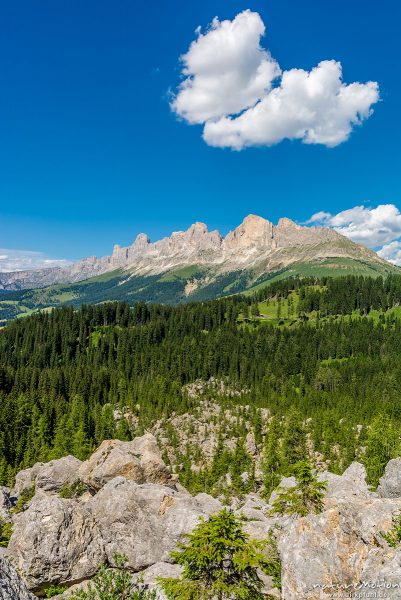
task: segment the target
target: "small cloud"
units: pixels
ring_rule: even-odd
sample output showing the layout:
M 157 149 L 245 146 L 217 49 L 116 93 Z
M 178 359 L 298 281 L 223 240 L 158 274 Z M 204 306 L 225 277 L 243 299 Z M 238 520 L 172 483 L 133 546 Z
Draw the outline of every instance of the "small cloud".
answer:
M 59 267 L 65 267 L 70 265 L 72 262 L 65 259 L 53 259 L 40 252 L 8 249 L 0 249 L 0 272 L 9 272 L 25 270 L 32 270 L 44 268 Z
M 331 148 L 347 140 L 355 126 L 359 125 L 373 113 L 372 106 L 379 101 L 379 87 L 377 82 L 345 84 L 342 78 L 342 64 L 334 60 L 324 60 L 310 71 L 295 68 L 282 72 L 278 63 L 260 43 L 265 31 L 265 26 L 259 14 L 246 9 L 231 20 L 219 21 L 217 16 L 203 35 L 199 27 L 196 31 L 196 38 L 191 44 L 187 53 L 181 57 L 183 79 L 171 103 L 172 111 L 190 124 L 204 124 L 203 138 L 207 144 L 217 147 L 227 147 L 237 150 L 252 146 L 270 146 L 286 139 L 298 139 L 307 144 L 321 144 Z
M 304 224 L 308 225 L 311 224 L 322 224 L 328 221 L 331 217 L 331 213 L 323 211 L 319 211 L 310 217 Z

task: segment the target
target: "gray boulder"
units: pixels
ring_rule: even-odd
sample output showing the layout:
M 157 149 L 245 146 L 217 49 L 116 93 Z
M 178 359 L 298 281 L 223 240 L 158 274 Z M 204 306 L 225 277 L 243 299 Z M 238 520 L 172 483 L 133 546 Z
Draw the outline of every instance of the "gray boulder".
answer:
M 9 511 L 12 506 L 12 500 L 10 496 L 10 489 L 4 486 L 0 486 L 0 520 L 10 520 L 10 513 Z
M 192 530 L 200 517 L 216 512 L 221 508 L 220 502 L 205 494 L 199 494 L 194 497 L 177 492 L 168 487 L 154 484 L 140 484 L 118 477 L 108 483 L 87 504 L 98 527 L 106 555 L 110 562 L 115 553 L 126 554 L 128 558 L 127 567 L 135 571 L 144 569 L 157 562 L 169 562 L 169 553 L 183 537 L 184 534 Z
M 401 458 L 397 458 L 389 461 L 386 467 L 384 474 L 380 480 L 377 492 L 380 497 L 387 498 L 394 498 L 401 497 Z
M 32 467 L 19 472 L 16 477 L 16 481 L 13 490 L 14 494 L 19 495 L 23 492 L 34 487 L 51 493 L 55 493 L 59 492 L 62 486 L 67 483 L 74 483 L 78 478 L 78 470 L 82 462 L 73 456 L 67 456 L 62 458 L 45 463 L 37 463 Z
M 20 471 L 16 476 L 15 484 L 13 489 L 13 493 L 18 496 L 23 492 L 35 486 L 36 477 L 39 472 L 39 470 L 43 467 L 43 463 L 39 462 L 33 465 L 33 467 Z
M 57 460 L 53 460 L 43 465 L 38 471 L 35 481 L 35 485 L 37 489 L 41 489 L 47 492 L 58 493 L 64 484 L 72 484 L 78 480 L 78 471 L 82 462 L 73 456 L 70 455 Z
M 318 474 L 318 480 L 327 482 L 326 498 L 334 498 L 338 500 L 347 500 L 351 501 L 356 498 L 367 498 L 373 495 L 369 490 L 366 480 L 366 471 L 364 465 L 354 461 L 344 472 L 341 476 L 326 471 Z
M 0 557 L 0 600 L 35 600 L 35 597 L 28 590 L 24 582 L 18 574 L 13 566 L 4 558 Z
M 25 575 L 29 588 L 39 593 L 50 583 L 65 583 L 70 585 L 92 577 L 104 561 L 112 562 L 113 554 L 126 554 L 128 558 L 127 567 L 133 571 L 139 571 L 159 562 L 168 562 L 170 552 L 183 537 L 184 533 L 191 531 L 201 516 L 206 516 L 221 509 L 220 503 L 206 494 L 200 494 L 195 497 L 175 491 L 170 487 L 153 484 L 138 484 L 121 477 L 116 477 L 104 486 L 95 496 L 74 500 L 64 499 L 38 490 L 28 508 L 14 517 L 14 529 L 7 552 L 18 567 Z
M 283 574 L 282 578 L 283 596 L 286 600 L 297 600 L 301 598 L 317 599 L 321 597 L 324 589 L 327 595 L 334 594 L 337 590 L 337 586 L 345 586 L 356 587 L 362 584 L 364 571 L 371 551 L 378 548 L 381 542 L 380 532 L 389 530 L 392 525 L 392 517 L 401 507 L 401 501 L 388 499 L 384 500 L 372 497 L 367 499 L 363 498 L 351 501 L 331 499 L 327 500 L 327 508 L 323 513 L 294 520 L 285 528 L 279 542 Z M 378 561 L 374 564 L 386 564 L 388 560 L 388 549 L 383 545 L 378 552 Z M 371 568 L 369 572 L 373 575 L 375 569 Z
M 122 475 L 125 479 L 139 483 L 173 484 L 177 479 L 172 477 L 162 458 L 154 436 L 146 433 L 144 436 L 136 438 L 130 442 L 125 442 L 118 440 L 105 440 L 88 460 L 79 467 L 79 478 L 93 489 L 98 490 L 114 478 Z
M 262 499 L 256 494 L 248 494 L 245 498 L 238 506 L 231 506 L 234 510 L 235 516 L 239 519 L 243 520 L 243 525 L 244 529 L 249 536 L 255 539 L 261 540 L 265 540 L 268 534 L 269 530 L 279 524 L 284 519 L 269 515 L 271 507 Z
M 161 563 L 156 563 L 143 571 L 139 575 L 139 577 L 143 582 L 147 589 L 156 591 L 157 596 L 157 600 L 167 600 L 166 596 L 161 589 L 157 581 L 158 577 L 167 577 L 178 578 L 181 574 L 181 567 L 175 564 L 160 562 Z M 136 579 L 138 579 L 137 575 Z
M 384 550 L 376 548 L 372 548 L 369 552 L 366 560 L 364 564 L 360 579 L 360 589 L 364 592 L 367 599 L 369 590 L 372 598 L 375 591 L 374 585 L 381 581 L 382 598 L 393 600 L 399 600 L 401 596 L 401 552 L 393 549 Z M 375 597 L 380 597 L 377 592 Z
M 103 546 L 91 514 L 84 503 L 79 503 L 73 500 L 62 499 L 55 495 L 46 494 L 43 490 L 38 490 L 26 510 L 14 516 L 14 526 L 7 553 L 20 572 L 24 573 L 29 588 L 37 593 L 45 588 L 46 584 L 64 582 L 72 583 L 93 576 L 105 557 Z
M 279 492 L 283 489 L 288 489 L 295 486 L 296 484 L 296 480 L 294 476 L 289 476 L 291 477 L 284 477 L 282 478 L 280 483 L 276 489 L 271 493 L 269 500 L 269 504 L 271 505 L 276 501 L 279 496 Z

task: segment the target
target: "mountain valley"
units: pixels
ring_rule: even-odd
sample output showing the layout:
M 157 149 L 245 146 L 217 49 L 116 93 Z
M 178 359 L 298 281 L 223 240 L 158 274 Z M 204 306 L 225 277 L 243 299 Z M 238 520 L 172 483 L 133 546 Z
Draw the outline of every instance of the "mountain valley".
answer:
M 20 315 L 29 314 L 35 310 L 64 304 L 78 306 L 82 304 L 116 300 L 126 301 L 131 305 L 138 301 L 157 302 L 174 304 L 192 301 L 207 300 L 240 292 L 252 291 L 270 281 L 297 276 L 336 276 L 349 274 L 371 276 L 385 275 L 399 272 L 399 268 L 383 260 L 373 251 L 348 239 L 332 229 L 317 227 L 303 227 L 286 218 L 281 218 L 277 226 L 260 217 L 249 214 L 240 226 L 223 238 L 217 231 L 209 232 L 204 223 L 196 223 L 184 232 L 177 232 L 153 244 L 145 234 L 139 234 L 133 244 L 127 247 L 115 246 L 111 256 L 102 258 L 90 257 L 65 268 L 56 268 L 0 274 L 0 321 L 6 321 Z

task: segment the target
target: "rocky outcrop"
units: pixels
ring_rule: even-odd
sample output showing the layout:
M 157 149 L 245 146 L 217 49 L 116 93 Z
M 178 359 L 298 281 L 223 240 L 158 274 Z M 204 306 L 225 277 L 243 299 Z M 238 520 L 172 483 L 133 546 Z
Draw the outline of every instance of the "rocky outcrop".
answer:
M 325 502 L 325 509 L 321 514 L 290 520 L 286 525 L 280 538 L 279 545 L 282 562 L 283 599 L 288 600 L 330 598 L 341 590 L 355 591 L 376 589 L 379 581 L 384 580 L 389 587 L 386 591 L 386 598 L 400 598 L 400 568 L 401 553 L 390 548 L 381 535 L 392 527 L 393 517 L 401 512 L 401 499 L 379 498 L 377 494 L 369 491 L 365 479 L 366 475 L 364 467 L 358 463 L 354 463 L 340 476 L 327 473 L 321 474 L 320 479 L 327 481 L 328 487 Z
M 37 463 L 31 468 L 23 470 L 17 474 L 13 492 L 18 495 L 27 490 L 35 487 L 44 491 L 57 493 L 66 484 L 71 484 L 78 480 L 78 470 L 82 462 L 73 456 L 67 456 L 60 459 L 54 460 L 47 463 Z
M 91 578 L 105 561 L 111 562 L 114 554 L 126 554 L 128 558 L 127 566 L 134 572 L 143 570 L 158 562 L 168 562 L 170 553 L 180 539 L 194 527 L 199 517 L 218 511 L 221 506 L 218 501 L 205 494 L 193 497 L 182 488 L 175 489 L 175 480 L 164 463 L 153 435 L 147 434 L 130 442 L 111 440 L 104 441 L 90 458 L 82 463 L 72 456 L 44 464 L 40 463 L 18 474 L 15 489 L 19 493 L 35 486 L 35 494 L 24 511 L 13 516 L 13 532 L 7 551 L 14 564 L 25 576 L 30 589 L 41 594 L 50 583 L 65 583 L 69 585 Z M 58 495 L 63 483 L 84 482 L 91 491 L 74 498 L 65 498 Z
M 364 498 L 371 497 L 372 495 L 368 488 L 366 480 L 366 471 L 364 466 L 360 463 L 354 462 L 347 468 L 341 476 L 326 471 L 318 475 L 319 481 L 327 481 L 327 489 L 326 498 L 333 498 L 337 500 L 347 500 L 352 501 L 353 498 Z
M 383 476 L 380 480 L 379 485 L 377 491 L 380 497 L 387 498 L 401 498 L 401 458 L 397 458 L 389 461 L 386 467 L 385 472 Z
M 35 597 L 30 593 L 25 584 L 12 565 L 4 558 L 0 557 L 0 600 L 34 600 Z
M 396 554 L 379 539 L 380 531 L 389 529 L 392 522 L 392 516 L 401 509 L 401 501 L 372 498 L 368 500 L 360 499 L 352 501 L 342 500 L 336 502 L 328 501 L 326 510 L 318 515 L 311 515 L 294 521 L 287 527 L 280 540 L 279 547 L 282 559 L 283 589 L 283 597 L 287 600 L 297 600 L 301 598 L 321 599 L 323 589 L 327 595 L 332 594 L 342 586 L 346 586 L 350 589 L 376 584 L 380 569 Z M 400 598 L 399 594 L 387 597 Z
M 175 232 L 170 236 L 152 243 L 146 234 L 139 234 L 131 245 L 125 247 L 115 244 L 112 254 L 98 259 L 94 255 L 63 268 L 54 268 L 0 274 L 0 289 L 28 289 L 62 283 L 73 283 L 117 269 L 126 269 L 136 275 L 155 275 L 186 265 L 203 265 L 212 267 L 216 274 L 247 268 L 256 269 L 260 274 L 273 271 L 296 262 L 320 259 L 330 257 L 346 257 L 365 261 L 390 268 L 389 264 L 372 251 L 347 239 L 332 229 L 315 227 L 302 227 L 287 218 L 280 219 L 277 226 L 263 218 L 252 214 L 247 216 L 240 225 L 223 238 L 218 231 L 209 231 L 204 223 L 197 222 L 190 226 L 188 230 Z
M 39 490 L 30 503 L 28 508 L 14 517 L 13 533 L 7 551 L 14 564 L 24 575 L 30 589 L 37 592 L 45 588 L 47 584 L 67 581 L 71 583 L 93 576 L 105 557 L 104 549 L 97 534 L 97 527 L 85 503 L 64 499 Z
M 115 554 L 126 554 L 127 567 L 135 577 L 141 575 L 149 589 L 157 588 L 157 575 L 179 575 L 180 569 L 171 563 L 170 553 L 198 521 L 199 517 L 206 517 L 222 508 L 220 501 L 206 494 L 191 495 L 180 485 L 175 483 L 162 459 L 153 435 L 147 434 L 130 442 L 111 440 L 104 442 L 88 460 L 82 463 L 71 457 L 36 465 L 18 475 L 16 489 L 23 491 L 35 484 L 36 494 L 21 513 L 12 514 L 13 532 L 7 552 L 9 559 L 26 580 L 29 589 L 41 596 L 50 584 L 84 587 L 104 562 L 111 564 Z M 377 492 L 371 492 L 367 486 L 365 469 L 360 463 L 354 463 L 340 476 L 328 472 L 320 473 L 319 478 L 327 483 L 323 512 L 300 518 L 271 515 L 271 505 L 278 494 L 274 492 L 268 504 L 256 493 L 249 494 L 244 498 L 232 500 L 231 508 L 243 522 L 245 531 L 254 539 L 264 540 L 271 531 L 277 540 L 282 566 L 282 599 L 287 600 L 316 600 L 330 597 L 342 590 L 366 591 L 385 585 L 386 598 L 400 598 L 401 572 L 401 548 L 390 548 L 383 534 L 393 527 L 394 518 L 401 513 L 401 498 L 398 481 L 400 460 L 396 459 L 388 465 Z M 90 490 L 77 497 L 67 498 L 59 496 L 61 481 L 85 481 Z M 279 598 L 271 577 L 263 576 L 266 593 Z M 3 491 L 3 507 L 9 516 L 10 492 L 6 487 Z M 294 477 L 281 480 L 281 487 L 289 487 L 295 484 Z
M 207 516 L 221 507 L 218 501 L 204 494 L 193 497 L 186 493 L 177 492 L 169 487 L 153 484 L 138 484 L 120 476 L 111 480 L 93 497 L 76 500 L 64 499 L 38 490 L 26 511 L 15 516 L 13 533 L 7 552 L 20 570 L 24 573 L 29 586 L 33 590 L 39 592 L 50 582 L 58 582 L 70 584 L 92 577 L 104 561 L 111 561 L 115 553 L 126 554 L 128 558 L 127 566 L 134 571 L 142 570 L 157 562 L 169 562 L 169 554 L 184 534 L 192 529 L 200 516 Z
M 174 484 L 176 480 L 168 470 L 162 458 L 154 436 L 150 434 L 146 434 L 129 442 L 124 442 L 117 440 L 105 440 L 90 458 L 80 465 L 78 473 L 81 480 L 93 489 L 98 490 L 104 486 L 107 482 L 118 476 L 122 476 L 127 480 L 141 483 Z
M 4 486 L 0 486 L 0 520 L 9 520 L 10 516 L 10 509 L 13 503 L 12 500 L 10 489 Z

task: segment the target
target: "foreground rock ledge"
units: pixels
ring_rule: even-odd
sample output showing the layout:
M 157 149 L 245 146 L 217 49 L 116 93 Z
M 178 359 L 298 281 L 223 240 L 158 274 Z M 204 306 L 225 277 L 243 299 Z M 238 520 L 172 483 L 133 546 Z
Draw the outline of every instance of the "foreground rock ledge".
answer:
M 169 554 L 186 532 L 191 531 L 201 516 L 205 517 L 221 509 L 221 503 L 207 494 L 191 495 L 172 477 L 162 459 L 154 437 L 148 434 L 131 442 L 105 441 L 84 464 L 72 457 L 45 464 L 39 463 L 18 475 L 16 489 L 5 492 L 5 499 L 16 498 L 21 491 L 35 485 L 36 493 L 23 512 L 11 516 L 14 527 L 7 554 L 17 572 L 3 560 L 0 564 L 4 571 L 0 576 L 1 600 L 33 599 L 16 573 L 22 573 L 29 590 L 42 597 L 47 587 L 53 583 L 71 586 L 88 581 L 105 561 L 111 561 L 115 553 L 127 554 L 127 566 L 134 573 L 143 572 L 150 587 L 154 587 L 157 575 L 178 570 L 170 561 Z M 354 462 L 341 476 L 323 472 L 319 477 L 328 482 L 324 511 L 318 515 L 313 514 L 303 518 L 271 517 L 270 506 L 255 493 L 232 504 L 237 516 L 245 519 L 244 527 L 253 538 L 264 539 L 272 527 L 278 527 L 279 548 L 282 564 L 282 599 L 293 600 L 329 598 L 341 586 L 359 587 L 368 591 L 382 580 L 388 585 L 385 598 L 401 599 L 401 552 L 388 546 L 380 533 L 391 529 L 393 516 L 401 512 L 401 460 L 390 462 L 376 494 L 368 490 L 364 466 Z M 88 490 L 78 497 L 62 498 L 59 493 L 61 487 L 78 481 L 85 483 Z M 272 591 L 267 577 L 266 592 Z M 17 597 L 12 586 L 20 586 Z M 291 485 L 291 481 L 284 480 L 283 485 Z
M 0 600 L 34 600 L 35 597 L 30 593 L 25 584 L 25 583 L 18 574 L 13 566 L 4 558 L 0 557 Z

